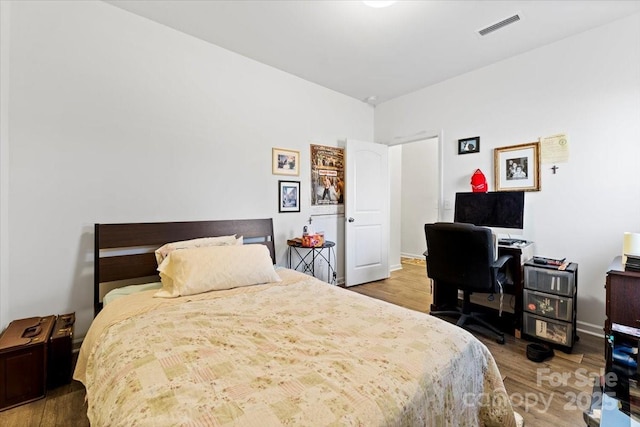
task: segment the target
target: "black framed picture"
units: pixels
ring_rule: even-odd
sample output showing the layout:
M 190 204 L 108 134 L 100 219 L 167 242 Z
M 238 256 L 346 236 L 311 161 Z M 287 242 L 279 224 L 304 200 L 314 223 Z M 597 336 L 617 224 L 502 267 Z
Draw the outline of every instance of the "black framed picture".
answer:
M 480 137 L 467 138 L 458 140 L 458 154 L 476 153 L 480 151 Z
M 281 181 L 279 183 L 279 212 L 300 212 L 300 181 Z

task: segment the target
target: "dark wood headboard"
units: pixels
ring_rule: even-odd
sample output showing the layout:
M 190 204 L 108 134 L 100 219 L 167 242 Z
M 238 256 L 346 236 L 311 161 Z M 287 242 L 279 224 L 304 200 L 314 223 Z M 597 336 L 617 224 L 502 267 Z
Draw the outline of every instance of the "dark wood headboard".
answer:
M 102 283 L 154 276 L 159 280 L 155 255 L 153 251 L 166 243 L 205 237 L 214 237 L 235 234 L 244 238 L 245 243 L 251 244 L 255 243 L 267 245 L 275 265 L 275 249 L 272 219 L 259 219 L 180 222 L 137 223 L 95 224 L 94 305 L 94 314 L 98 313 L 102 307 L 100 288 Z M 110 251 L 116 255 L 109 255 Z

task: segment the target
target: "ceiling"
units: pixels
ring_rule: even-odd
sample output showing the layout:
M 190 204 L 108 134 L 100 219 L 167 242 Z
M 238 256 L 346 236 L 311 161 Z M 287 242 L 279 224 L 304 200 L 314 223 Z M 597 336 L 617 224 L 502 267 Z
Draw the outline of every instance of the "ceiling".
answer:
M 357 0 L 274 1 L 168 0 L 105 0 L 110 4 L 320 85 L 373 105 L 485 66 L 635 13 L 640 12 L 640 0 L 606 1 L 589 0 L 583 1 L 562 0 L 552 1 L 457 1 L 451 0 L 429 1 L 399 1 L 387 8 L 372 8 Z M 485 36 L 480 36 L 477 31 L 510 17 L 517 13 L 521 20 Z

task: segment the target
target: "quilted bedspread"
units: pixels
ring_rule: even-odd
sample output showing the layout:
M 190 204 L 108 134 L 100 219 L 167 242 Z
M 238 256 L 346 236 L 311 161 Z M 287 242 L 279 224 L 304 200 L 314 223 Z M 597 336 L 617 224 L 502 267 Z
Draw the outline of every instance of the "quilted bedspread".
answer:
M 370 426 L 515 426 L 514 414 L 494 359 L 484 345 L 467 332 L 437 318 L 329 285 L 311 277 L 291 270 L 278 270 L 283 282 L 206 293 L 172 300 L 153 298 L 154 290 L 128 296 L 110 303 L 95 319 L 83 343 L 74 377 L 85 385 L 88 399 L 88 416 L 93 426 L 178 425 L 201 426 L 341 425 Z

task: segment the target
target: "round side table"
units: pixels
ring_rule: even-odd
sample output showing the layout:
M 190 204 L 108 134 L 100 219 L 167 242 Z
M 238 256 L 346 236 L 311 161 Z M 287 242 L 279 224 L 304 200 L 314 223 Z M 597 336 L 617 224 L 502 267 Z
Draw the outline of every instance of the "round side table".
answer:
M 325 241 L 322 246 L 312 247 L 303 247 L 300 243 L 288 241 L 288 267 L 295 270 L 317 277 L 315 267 L 316 261 L 323 261 L 327 262 L 327 282 L 331 284 L 336 284 L 337 279 L 336 264 L 335 266 L 336 259 L 334 247 L 335 243 L 331 241 Z

